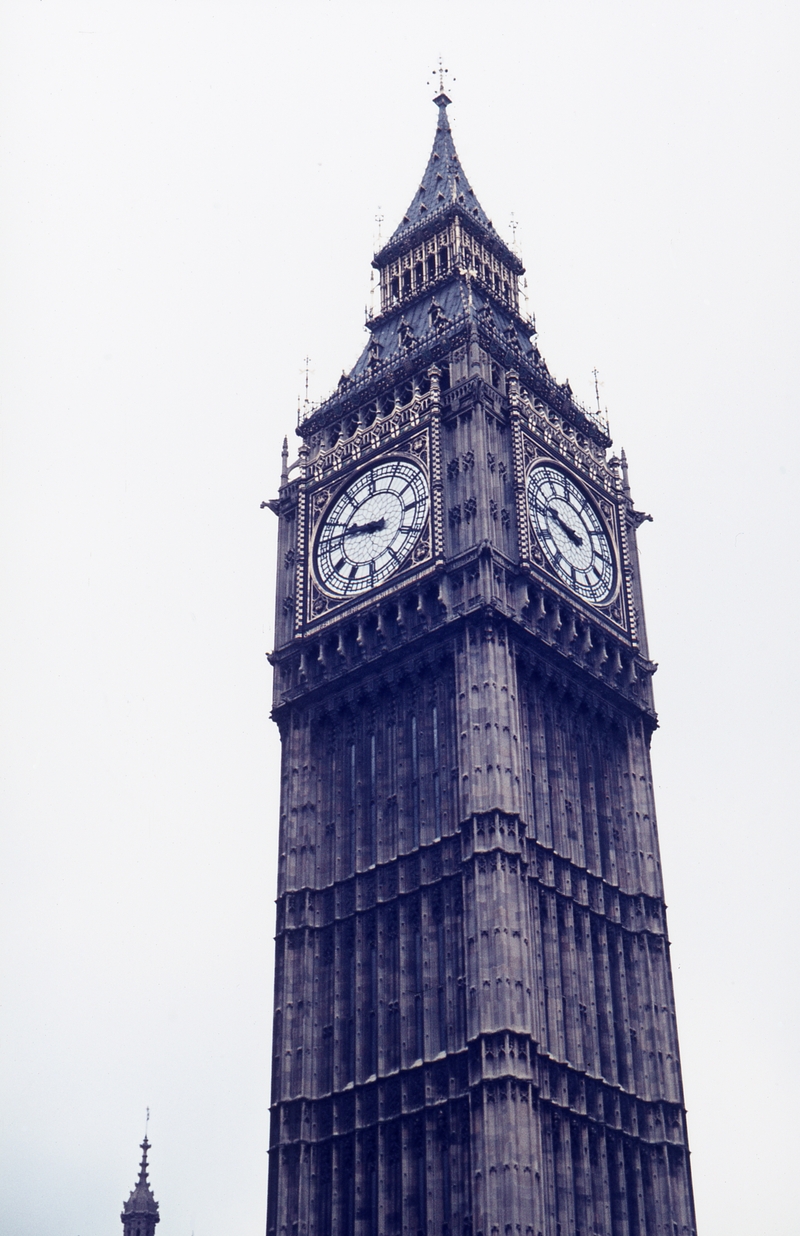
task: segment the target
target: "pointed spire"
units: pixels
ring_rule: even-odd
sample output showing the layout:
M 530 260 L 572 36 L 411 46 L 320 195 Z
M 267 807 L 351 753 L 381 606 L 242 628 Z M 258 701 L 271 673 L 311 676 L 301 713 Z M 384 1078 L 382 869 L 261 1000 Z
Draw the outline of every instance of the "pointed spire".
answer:
M 288 460 L 289 449 L 288 446 L 288 439 L 285 435 L 283 442 L 281 457 L 282 461 L 281 478 L 281 486 L 285 485 L 289 481 Z
M 441 90 L 434 100 L 438 110 L 436 130 L 431 154 L 419 188 L 401 222 L 388 243 L 391 247 L 408 232 L 438 212 L 457 204 L 464 213 L 494 234 L 494 229 L 473 191 L 463 170 L 455 147 L 446 109 L 452 100 Z
M 121 1218 L 126 1234 L 134 1217 L 146 1217 L 150 1220 L 145 1226 L 145 1231 L 149 1233 L 160 1220 L 158 1204 L 153 1195 L 148 1178 L 148 1167 L 147 1158 L 150 1145 L 146 1133 L 144 1139 L 140 1146 L 142 1153 L 138 1180 L 128 1199 L 124 1204 Z
M 146 1132 L 144 1139 L 140 1146 L 143 1152 L 140 1164 L 140 1169 L 139 1178 L 137 1184 L 146 1186 L 149 1190 L 147 1156 L 150 1145 Z

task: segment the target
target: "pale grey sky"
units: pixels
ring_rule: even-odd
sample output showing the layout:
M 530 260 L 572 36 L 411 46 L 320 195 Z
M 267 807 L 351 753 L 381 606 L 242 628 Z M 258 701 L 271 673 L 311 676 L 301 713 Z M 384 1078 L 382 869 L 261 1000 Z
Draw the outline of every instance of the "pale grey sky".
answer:
M 308 354 L 312 398 L 323 398 L 360 352 L 378 213 L 393 230 L 416 189 L 434 134 L 431 73 L 440 51 L 455 77 L 450 116 L 459 153 L 478 198 L 506 237 L 513 211 L 543 352 L 556 376 L 590 402 L 596 365 L 616 447 L 627 449 L 635 501 L 655 517 L 640 533 L 661 726 L 653 746 L 700 1236 L 795 1236 L 798 1146 L 797 1033 L 798 326 L 797 12 L 789 3 L 442 2 L 265 4 L 231 0 L 8 0 L 0 13 L 2 133 L 2 536 L 3 1113 L 1 1232 L 10 1236 L 100 1236 L 113 1231 L 136 1172 L 146 1104 L 151 1106 L 151 1176 L 166 1236 L 260 1236 L 264 1225 L 271 944 L 276 849 L 277 735 L 268 719 L 274 518 L 258 504 L 277 490 L 281 437 L 292 432 Z

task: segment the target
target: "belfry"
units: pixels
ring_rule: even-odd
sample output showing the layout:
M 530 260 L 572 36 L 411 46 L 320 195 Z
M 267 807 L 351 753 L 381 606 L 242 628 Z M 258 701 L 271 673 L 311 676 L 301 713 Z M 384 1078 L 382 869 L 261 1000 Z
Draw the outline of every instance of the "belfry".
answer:
M 551 376 L 519 301 L 520 259 L 496 232 L 471 188 L 456 152 L 442 91 L 431 158 L 406 215 L 375 259 L 381 309 L 369 322 L 369 345 L 335 392 L 301 422 L 298 464 L 284 468 L 277 500 L 279 539 L 273 713 L 283 740 L 267 1236 L 694 1236 L 695 1222 L 649 751 L 656 724 L 636 544 L 642 514 L 632 504 L 625 461 L 612 457 L 607 424 Z

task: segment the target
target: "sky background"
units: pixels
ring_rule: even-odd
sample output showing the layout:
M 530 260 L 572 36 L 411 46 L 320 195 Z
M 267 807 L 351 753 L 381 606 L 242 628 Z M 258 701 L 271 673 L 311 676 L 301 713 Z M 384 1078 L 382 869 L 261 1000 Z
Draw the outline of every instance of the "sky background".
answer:
M 653 751 L 700 1236 L 796 1236 L 798 1140 L 797 797 L 798 600 L 798 17 L 794 3 L 572 2 L 247 3 L 242 0 L 6 0 L 0 7 L 2 415 L 0 446 L 2 933 L 3 1236 L 106 1236 L 135 1180 L 146 1105 L 151 1106 L 151 1180 L 163 1214 L 160 1236 L 262 1236 L 265 1210 L 271 964 L 277 833 L 278 740 L 268 712 L 275 517 L 259 505 L 277 491 L 282 437 L 293 430 L 308 355 L 310 398 L 323 399 L 363 348 L 372 251 L 395 227 L 416 190 L 434 136 L 432 72 L 440 52 L 452 74 L 450 119 L 465 172 L 499 232 L 510 239 L 512 212 L 543 352 L 555 376 L 591 404 L 595 366 L 616 446 L 627 451 L 635 502 L 655 518 L 639 534 L 660 726 Z

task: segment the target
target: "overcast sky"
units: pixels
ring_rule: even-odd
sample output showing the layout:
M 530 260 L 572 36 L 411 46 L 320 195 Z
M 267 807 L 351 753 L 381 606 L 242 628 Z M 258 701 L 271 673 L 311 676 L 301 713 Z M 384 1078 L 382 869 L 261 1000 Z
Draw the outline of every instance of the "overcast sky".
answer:
M 795 3 L 667 2 L 248 3 L 243 0 L 5 0 L 0 9 L 2 133 L 2 432 L 0 468 L 4 1005 L 1 1233 L 8 1236 L 107 1236 L 134 1182 L 146 1104 L 151 1106 L 151 1180 L 163 1214 L 160 1236 L 261 1236 L 264 1225 L 278 749 L 268 706 L 275 517 L 258 505 L 277 491 L 282 435 L 292 434 L 307 355 L 311 398 L 322 399 L 361 352 L 373 248 L 395 227 L 420 181 L 435 129 L 431 72 L 441 52 L 452 75 L 450 119 L 465 172 L 499 232 L 509 238 L 512 212 L 543 352 L 554 374 L 590 403 L 596 366 L 616 445 L 627 450 L 635 502 L 655 517 L 640 533 L 660 726 L 653 750 L 700 1236 L 796 1236 L 798 1140 L 798 382 L 798 35 Z

